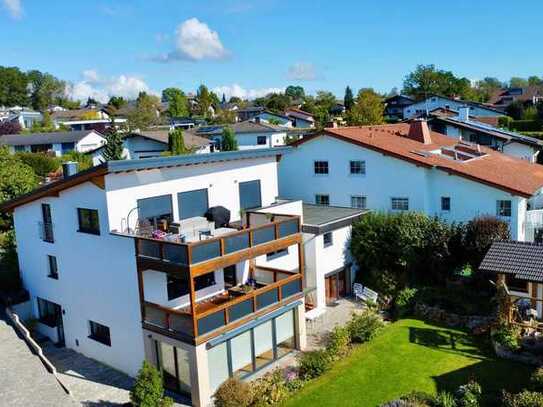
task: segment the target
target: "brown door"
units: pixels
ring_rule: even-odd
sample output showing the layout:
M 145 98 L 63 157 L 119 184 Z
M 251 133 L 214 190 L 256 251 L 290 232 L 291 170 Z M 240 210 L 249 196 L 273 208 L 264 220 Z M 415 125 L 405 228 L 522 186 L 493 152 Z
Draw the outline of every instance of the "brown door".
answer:
M 344 297 L 346 294 L 346 272 L 344 268 L 343 270 L 339 272 L 337 276 L 338 290 L 338 297 Z
M 338 276 L 334 275 L 325 278 L 325 282 L 326 300 L 327 303 L 331 303 L 337 300 L 338 298 L 338 292 L 337 277 Z

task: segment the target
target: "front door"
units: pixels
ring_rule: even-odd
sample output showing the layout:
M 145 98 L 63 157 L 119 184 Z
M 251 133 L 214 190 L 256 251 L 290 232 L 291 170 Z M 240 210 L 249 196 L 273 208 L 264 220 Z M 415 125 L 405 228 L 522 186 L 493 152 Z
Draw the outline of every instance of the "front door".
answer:
M 57 346 L 62 347 L 66 346 L 65 345 L 65 338 L 63 326 L 63 320 L 62 311 L 60 306 L 58 306 L 57 323 L 57 331 L 58 339 Z
M 338 299 L 337 290 L 338 285 L 337 284 L 337 278 L 336 274 L 331 276 L 327 277 L 326 276 L 325 281 L 326 303 L 329 304 L 333 303 Z

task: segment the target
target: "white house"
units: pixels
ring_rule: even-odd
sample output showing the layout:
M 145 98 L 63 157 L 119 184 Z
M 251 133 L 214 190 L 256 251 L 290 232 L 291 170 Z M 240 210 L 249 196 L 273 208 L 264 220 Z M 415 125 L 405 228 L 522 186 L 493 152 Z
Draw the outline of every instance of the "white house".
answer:
M 15 108 L 10 110 L 4 120 L 12 122 L 18 122 L 22 129 L 29 129 L 36 125 L 41 123 L 43 119 L 42 113 L 35 111 L 29 110 L 25 110 L 25 108 Z
M 111 161 L 45 186 L 2 206 L 3 211 L 13 211 L 22 281 L 30 294 L 34 316 L 38 319 L 37 329 L 58 343 L 134 376 L 145 359 L 162 370 L 166 388 L 191 396 L 193 406 L 207 406 L 215 389 L 230 376 L 247 378 L 294 350 L 305 347 L 304 280 L 302 225 L 303 212 L 301 201 L 278 201 L 277 161 L 291 148 L 266 149 L 134 160 Z
M 61 126 L 67 127 L 73 131 L 99 129 L 102 131 L 109 127 L 111 123 L 111 118 L 108 112 L 104 109 L 100 109 L 82 108 L 84 109 L 60 110 L 55 111 L 51 114 L 51 118 L 54 124 L 57 128 Z M 127 118 L 115 118 L 115 123 L 116 127 L 127 122 Z
M 105 142 L 103 135 L 98 132 L 92 130 L 88 131 L 71 131 L 59 132 L 5 135 L 0 138 L 0 145 L 8 146 L 11 153 L 19 152 L 51 152 L 58 156 L 74 151 L 84 153 L 102 146 Z
M 502 152 L 506 154 L 533 162 L 537 162 L 539 153 L 543 147 L 543 141 L 539 139 L 534 138 L 496 127 L 480 121 L 481 119 L 470 114 L 471 107 L 460 107 L 457 114 L 431 114 L 430 126 L 433 130 L 446 135 L 470 142 L 489 147 Z
M 282 197 L 296 199 L 321 205 L 348 206 L 383 211 L 418 211 L 450 221 L 465 222 L 479 215 L 490 215 L 497 216 L 509 222 L 513 239 L 521 240 L 533 240 L 535 231 L 543 225 L 542 207 L 543 169 L 540 165 L 506 155 L 493 150 L 430 131 L 425 121 L 415 121 L 410 124 L 405 123 L 389 125 L 329 129 L 318 135 L 306 137 L 294 144 L 295 150 L 283 158 L 280 165 L 280 193 Z
M 286 115 L 276 113 L 264 110 L 249 120 L 257 123 L 261 123 L 270 125 L 274 125 L 288 128 L 293 127 L 293 123 L 290 117 Z
M 299 128 L 315 128 L 315 120 L 313 115 L 300 109 L 296 108 L 290 108 L 285 111 L 285 115 L 289 118 L 292 123 L 292 127 Z
M 473 115 L 481 117 L 495 117 L 504 116 L 503 112 L 489 106 L 474 102 L 459 100 L 437 95 L 431 95 L 423 100 L 404 107 L 403 112 L 403 119 L 411 119 L 415 117 L 428 115 L 433 110 L 440 108 L 448 109 L 457 111 L 462 107 L 469 106 Z
M 246 121 L 227 125 L 219 125 L 203 126 L 186 131 L 187 134 L 193 134 L 201 137 L 205 137 L 214 142 L 215 150 L 220 150 L 222 139 L 223 131 L 226 126 L 230 127 L 233 131 L 237 140 L 239 150 L 276 147 L 283 146 L 286 144 L 287 129 L 283 127 L 262 122 Z
M 136 159 L 160 157 L 168 148 L 168 137 L 169 131 L 158 130 L 156 131 L 132 132 L 127 135 L 123 138 L 123 159 Z M 210 153 L 213 144 L 209 139 L 186 132 L 183 133 L 185 147 L 192 150 L 194 154 Z M 98 148 L 88 152 L 92 157 L 94 165 L 98 165 L 105 161 L 103 158 L 103 145 Z

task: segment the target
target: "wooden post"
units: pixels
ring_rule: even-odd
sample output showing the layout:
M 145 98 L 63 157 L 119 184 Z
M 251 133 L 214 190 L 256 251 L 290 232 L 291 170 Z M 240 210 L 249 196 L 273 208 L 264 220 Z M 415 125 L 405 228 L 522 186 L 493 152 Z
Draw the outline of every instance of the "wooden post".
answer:
M 193 326 L 193 332 L 195 339 L 198 335 L 198 324 L 196 312 L 196 303 L 195 288 L 194 279 L 191 273 L 189 271 L 190 291 L 190 302 L 192 318 Z

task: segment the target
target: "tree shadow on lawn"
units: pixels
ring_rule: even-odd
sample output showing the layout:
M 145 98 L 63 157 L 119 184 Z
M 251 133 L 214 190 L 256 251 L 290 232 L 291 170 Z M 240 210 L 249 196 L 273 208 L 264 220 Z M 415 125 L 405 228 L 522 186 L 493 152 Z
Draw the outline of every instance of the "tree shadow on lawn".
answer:
M 436 349 L 442 352 L 452 353 L 469 357 L 480 359 L 488 357 L 488 345 L 478 338 L 463 332 L 449 330 L 447 329 L 440 329 L 409 327 L 409 341 L 415 344 Z

